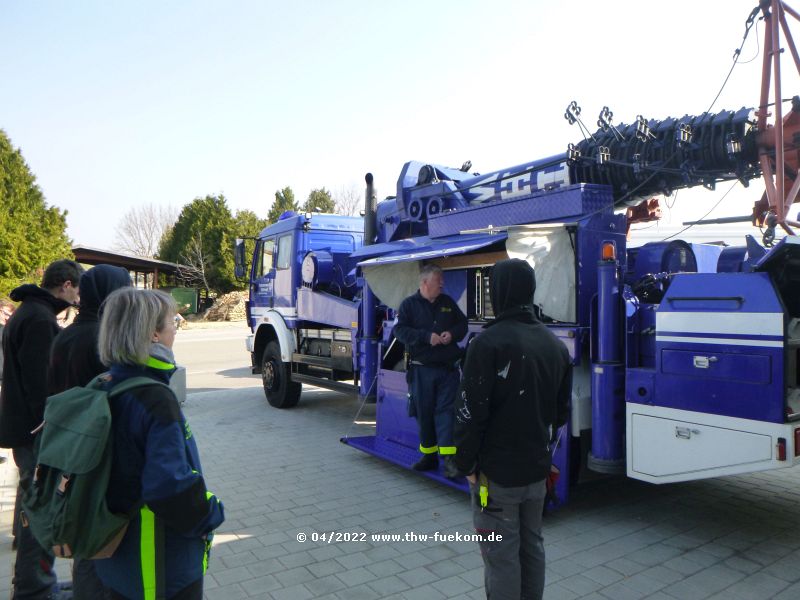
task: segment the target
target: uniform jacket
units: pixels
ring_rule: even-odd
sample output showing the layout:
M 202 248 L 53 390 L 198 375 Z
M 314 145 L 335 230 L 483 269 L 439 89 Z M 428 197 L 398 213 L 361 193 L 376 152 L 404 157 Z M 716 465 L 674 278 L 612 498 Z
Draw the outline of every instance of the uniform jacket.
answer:
M 32 284 L 26 284 L 12 290 L 10 298 L 21 303 L 8 321 L 3 331 L 2 339 L 4 363 L 2 388 L 0 392 L 0 447 L 11 448 L 33 445 L 33 436 L 29 433 L 42 422 L 48 390 L 48 359 L 52 342 L 60 330 L 55 316 L 71 305 L 67 302 L 57 298 L 44 289 Z
M 196 444 L 191 430 L 174 396 L 162 388 L 141 388 L 114 398 L 111 404 L 113 437 L 113 466 L 107 497 L 111 511 L 132 514 L 133 518 L 120 546 L 111 558 L 94 561 L 97 573 L 105 585 L 128 598 L 155 598 L 153 585 L 163 582 L 167 599 L 204 576 L 207 560 L 207 550 L 210 544 L 205 538 L 224 521 L 223 504 L 206 489 Z M 166 383 L 174 370 L 164 360 L 151 360 L 148 367 L 111 365 L 112 385 L 133 376 L 147 376 Z
M 393 329 L 395 337 L 405 345 L 412 360 L 431 366 L 449 366 L 455 363 L 463 353 L 456 343 L 463 339 L 467 332 L 467 319 L 456 303 L 447 294 L 441 294 L 431 303 L 418 292 L 404 299 L 399 308 L 397 323 Z M 431 333 L 442 333 L 449 330 L 453 337 L 453 341 L 445 345 L 430 346 Z
M 567 421 L 571 391 L 571 361 L 566 347 L 533 314 L 532 300 L 535 283 L 532 269 L 521 259 L 498 262 L 493 272 L 491 295 L 497 318 L 486 326 L 484 331 L 469 344 L 462 375 L 462 392 L 457 400 L 454 433 L 457 450 L 456 459 L 459 470 L 466 474 L 480 470 L 491 480 L 506 486 L 522 486 L 544 479 L 549 473 L 551 458 L 548 446 L 553 428 L 563 425 Z
M 108 370 L 100 361 L 98 353 L 99 319 L 100 306 L 109 294 L 118 288 L 130 286 L 130 277 L 124 268 L 101 264 L 94 267 L 84 273 L 80 280 L 80 311 L 74 322 L 58 334 L 53 343 L 50 355 L 49 382 L 48 388 L 51 395 L 76 386 L 85 386 L 96 376 Z

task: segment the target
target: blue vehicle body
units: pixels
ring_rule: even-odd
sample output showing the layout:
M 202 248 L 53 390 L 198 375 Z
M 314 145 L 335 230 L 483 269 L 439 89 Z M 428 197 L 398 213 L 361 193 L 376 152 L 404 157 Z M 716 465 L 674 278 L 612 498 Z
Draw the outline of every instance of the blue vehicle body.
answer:
M 419 457 L 416 423 L 408 415 L 404 349 L 392 334 L 398 302 L 417 288 L 420 266 L 432 262 L 444 269 L 445 289 L 470 320 L 466 345 L 493 316 L 488 292 L 492 266 L 504 257 L 526 258 L 537 271 L 536 304 L 543 320 L 568 348 L 575 371 L 570 419 L 553 448 L 553 463 L 561 472 L 556 494 L 563 503 L 584 469 L 662 483 L 795 466 L 800 460 L 800 239 L 788 236 L 768 252 L 751 239 L 739 249 L 692 244 L 677 240 L 627 249 L 627 216 L 620 208 L 651 192 L 759 175 L 758 158 L 749 135 L 752 113 L 746 110 L 650 123 L 657 139 L 650 157 L 645 143 L 626 168 L 594 159 L 603 138 L 581 144 L 582 155 L 593 157 L 588 165 L 573 154 L 560 155 L 484 175 L 413 161 L 403 166 L 395 194 L 366 214 L 367 235 L 360 219 L 327 215 L 291 215 L 264 230 L 258 238 L 251 273 L 248 312 L 253 369 L 262 372 L 268 401 L 279 408 L 296 404 L 302 382 L 359 394 L 360 400 L 377 402 L 375 435 L 342 439 L 347 444 L 408 468 Z M 676 128 L 688 123 L 741 136 L 741 153 L 725 152 L 724 135 L 705 136 L 704 146 L 683 148 L 680 165 L 656 181 L 641 169 L 665 156 L 657 142 L 674 140 Z M 424 474 L 452 486 L 465 487 L 435 471 Z M 279 247 L 265 268 L 270 242 Z

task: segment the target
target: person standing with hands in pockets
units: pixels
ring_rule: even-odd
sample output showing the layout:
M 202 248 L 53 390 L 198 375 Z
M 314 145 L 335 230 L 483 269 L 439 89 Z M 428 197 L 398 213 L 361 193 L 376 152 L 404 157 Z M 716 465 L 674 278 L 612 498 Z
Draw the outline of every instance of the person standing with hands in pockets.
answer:
M 420 283 L 418 292 L 406 298 L 399 307 L 397 323 L 394 329 L 395 337 L 404 344 L 410 356 L 409 375 L 411 406 L 416 416 L 419 428 L 421 459 L 412 467 L 419 472 L 438 468 L 437 452 L 443 457 L 445 477 L 454 478 L 459 476 L 455 461 L 456 447 L 453 441 L 454 406 L 459 380 L 458 365 L 462 352 L 457 343 L 463 339 L 467 332 L 467 319 L 454 300 L 443 292 L 443 271 L 436 265 L 426 265 L 420 271 Z

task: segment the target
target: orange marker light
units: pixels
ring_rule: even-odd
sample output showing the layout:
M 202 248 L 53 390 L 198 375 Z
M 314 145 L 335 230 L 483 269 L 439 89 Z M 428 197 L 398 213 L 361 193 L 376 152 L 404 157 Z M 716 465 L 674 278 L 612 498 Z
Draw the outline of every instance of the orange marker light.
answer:
M 615 245 L 611 242 L 605 242 L 602 244 L 601 255 L 601 260 L 608 261 L 612 261 L 616 260 L 616 250 Z

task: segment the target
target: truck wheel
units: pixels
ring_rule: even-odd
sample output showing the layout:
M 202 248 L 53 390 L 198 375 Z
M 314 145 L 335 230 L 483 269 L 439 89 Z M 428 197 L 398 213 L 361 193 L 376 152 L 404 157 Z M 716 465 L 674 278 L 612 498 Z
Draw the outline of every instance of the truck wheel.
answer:
M 262 381 L 267 400 L 270 405 L 277 408 L 290 408 L 296 406 L 300 398 L 302 384 L 291 381 L 289 364 L 282 361 L 279 344 L 274 340 L 267 344 L 262 357 Z

